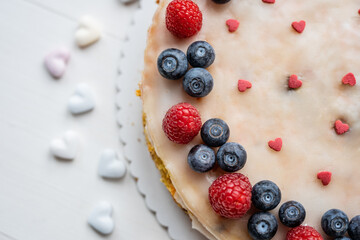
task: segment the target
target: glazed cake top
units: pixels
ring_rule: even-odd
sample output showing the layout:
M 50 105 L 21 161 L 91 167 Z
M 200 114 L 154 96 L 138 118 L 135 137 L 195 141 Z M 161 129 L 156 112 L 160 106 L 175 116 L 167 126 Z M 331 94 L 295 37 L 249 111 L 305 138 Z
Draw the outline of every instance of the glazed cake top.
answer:
M 165 27 L 165 10 L 170 0 L 162 0 L 154 17 L 153 24 L 149 31 L 148 44 L 145 56 L 145 69 L 141 88 L 146 120 L 146 131 L 158 155 L 164 162 L 176 190 L 184 205 L 215 239 L 249 239 L 246 226 L 250 213 L 241 219 L 235 220 L 222 218 L 213 211 L 208 200 L 208 188 L 215 179 L 225 173 L 218 168 L 204 174 L 197 173 L 191 170 L 186 161 L 188 152 L 194 145 L 203 143 L 199 135 L 187 145 L 180 145 L 169 141 L 162 130 L 162 120 L 167 110 L 179 102 L 189 102 L 199 110 L 203 122 L 211 118 L 220 118 L 226 121 L 230 128 L 230 141 L 239 143 L 245 147 L 248 157 L 245 167 L 239 171 L 249 177 L 252 184 L 265 179 L 275 182 L 282 191 L 282 202 L 294 200 L 303 204 L 307 213 L 304 223 L 314 227 L 324 236 L 320 226 L 322 215 L 331 208 L 341 209 L 351 218 L 360 213 L 360 190 L 358 177 L 360 173 L 360 90 L 358 85 L 352 86 L 342 84 L 342 79 L 349 71 L 360 77 L 360 31 L 359 0 L 301 0 L 277 0 L 275 4 L 266 4 L 259 0 L 232 1 L 223 5 L 216 4 L 209 0 L 194 0 L 199 6 L 203 14 L 203 26 L 198 34 L 188 39 L 177 39 Z M 175 81 L 164 79 L 158 72 L 156 62 L 158 55 L 167 48 L 178 48 L 185 52 L 188 46 L 196 40 L 204 40 L 212 45 L 216 53 L 216 60 L 208 69 L 214 79 L 214 88 L 208 96 L 198 99 L 187 96 L 181 85 L 181 80 Z M 321 170 L 332 171 L 332 182 L 324 187 L 315 175 Z M 342 135 L 337 135 L 334 129 L 334 122 L 339 119 L 349 124 L 351 130 Z M 288 90 L 288 77 L 295 73 L 303 83 L 301 89 Z M 268 147 L 268 141 L 279 137 L 283 140 L 282 150 L 278 153 Z M 240 93 L 237 86 L 239 78 L 252 82 L 252 88 Z M 225 24 L 228 19 L 237 19 L 240 23 L 239 28 L 231 34 Z M 291 27 L 291 22 L 306 20 L 306 29 L 300 34 Z M 279 224 L 279 229 L 274 239 L 284 239 L 287 229 Z M 277 217 L 278 207 L 271 211 Z

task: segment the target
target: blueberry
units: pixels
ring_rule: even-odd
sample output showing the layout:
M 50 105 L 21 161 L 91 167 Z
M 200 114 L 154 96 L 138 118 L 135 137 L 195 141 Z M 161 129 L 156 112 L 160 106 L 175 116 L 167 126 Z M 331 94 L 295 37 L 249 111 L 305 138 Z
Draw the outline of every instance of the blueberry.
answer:
M 347 231 L 349 223 L 349 220 L 347 216 L 343 211 L 336 209 L 332 209 L 328 211 L 322 216 L 321 223 L 321 225 L 323 230 L 328 236 L 335 237 L 339 237 L 344 235 Z
M 202 68 L 192 68 L 186 73 L 184 78 L 183 81 L 183 87 L 184 89 L 190 96 L 195 97 L 204 97 L 210 93 L 213 88 L 213 79 L 210 73 L 206 70 Z
M 275 235 L 277 231 L 278 227 L 278 224 L 276 219 L 275 216 L 268 212 L 259 212 L 251 216 L 248 222 L 248 231 L 252 239 L 257 240 L 267 240 L 272 239 Z
M 342 237 L 338 237 L 333 240 L 350 240 L 352 239 L 344 236 L 340 236 Z
M 214 61 L 215 59 L 215 53 L 213 47 L 208 43 L 204 41 L 196 41 L 189 46 L 187 52 L 187 57 L 188 61 L 192 67 L 196 67 L 205 68 L 209 67 Z
M 298 202 L 294 201 L 288 201 L 281 206 L 279 210 L 279 218 L 281 222 L 282 223 L 286 226 L 291 227 L 296 227 L 300 225 L 304 221 L 306 214 L 306 212 L 303 206 L 303 205 Z
M 277 207 L 281 200 L 281 192 L 279 188 L 276 184 L 271 181 L 267 180 L 263 180 L 254 185 L 252 191 L 252 202 L 254 206 L 255 207 L 260 210 L 267 211 L 271 210 Z
M 222 120 L 217 118 L 213 118 L 208 120 L 203 124 L 203 125 L 201 129 L 201 137 L 205 144 L 211 147 L 217 147 L 222 145 L 226 143 L 229 137 L 230 133 L 229 127 L 228 126 L 225 121 Z
M 246 162 L 247 156 L 247 154 L 244 148 L 240 144 L 232 142 L 228 142 L 221 146 L 218 151 L 216 155 L 216 158 L 219 165 L 224 171 L 229 172 L 234 172 L 239 170 L 243 168 Z
M 184 76 L 188 68 L 188 62 L 185 53 L 178 49 L 172 48 L 165 50 L 159 55 L 157 62 L 158 70 L 161 75 L 165 78 L 172 80 L 180 79 L 180 78 Z
M 214 0 L 212 1 L 218 4 L 223 4 L 228 2 L 231 0 Z
M 200 144 L 193 147 L 190 151 L 188 155 L 188 163 L 189 165 L 194 171 L 203 173 L 208 171 L 212 169 L 215 163 L 215 154 L 214 150 L 209 147 L 205 145 Z
M 351 219 L 351 220 L 349 224 L 348 231 L 348 233 L 351 239 L 356 240 L 360 240 L 360 215 L 358 215 Z

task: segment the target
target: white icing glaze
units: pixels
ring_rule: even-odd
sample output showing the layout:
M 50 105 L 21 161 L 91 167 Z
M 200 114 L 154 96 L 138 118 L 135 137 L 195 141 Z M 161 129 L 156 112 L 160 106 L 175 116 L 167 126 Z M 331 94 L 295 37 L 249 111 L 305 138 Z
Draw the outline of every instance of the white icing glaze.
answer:
M 178 194 L 184 205 L 209 232 L 218 239 L 249 239 L 246 226 L 250 213 L 242 219 L 230 220 L 222 218 L 215 214 L 208 202 L 208 188 L 215 178 L 223 174 L 218 168 L 206 174 L 194 173 L 187 164 L 186 158 L 191 147 L 202 142 L 199 135 L 190 144 L 180 145 L 170 142 L 161 129 L 162 120 L 166 112 L 171 106 L 180 102 L 189 102 L 198 109 L 204 122 L 210 118 L 216 117 L 224 119 L 230 127 L 230 141 L 238 142 L 244 146 L 248 154 L 247 164 L 240 172 L 248 176 L 252 184 L 267 178 L 277 183 L 282 191 L 282 203 L 289 200 L 295 200 L 301 202 L 307 210 L 307 216 L 304 223 L 315 227 L 325 237 L 320 226 L 320 220 L 323 213 L 332 208 L 342 209 L 351 218 L 360 213 L 360 189 L 357 178 L 360 172 L 360 89 L 358 85 L 353 87 L 343 86 L 340 81 L 346 73 L 353 72 L 356 77 L 360 77 L 360 18 L 358 14 L 359 0 L 332 1 L 324 0 L 307 0 L 299 1 L 277 0 L 275 4 L 265 4 L 259 0 L 232 1 L 223 5 L 217 5 L 208 0 L 194 0 L 202 10 L 204 19 L 202 29 L 199 34 L 189 39 L 176 39 L 165 28 L 165 8 L 170 0 L 162 0 L 149 32 L 148 45 L 145 55 L 145 65 L 144 76 L 141 86 L 147 131 L 159 157 L 163 160 Z M 170 81 L 161 77 L 157 70 L 156 59 L 162 50 L 172 47 L 179 48 L 185 52 L 188 46 L 195 40 L 206 40 L 215 48 L 216 56 L 214 64 L 208 69 L 215 80 L 213 91 L 204 99 L 195 99 L 186 95 L 182 88 L 181 81 Z M 342 136 L 336 135 L 332 125 L 339 118 L 344 119 L 350 126 L 350 131 Z M 287 77 L 296 73 L 303 82 L 302 87 L 295 91 L 287 91 Z M 332 182 L 325 188 L 315 176 L 321 169 L 333 172 Z M 281 152 L 275 152 L 268 147 L 267 142 L 280 136 L 284 142 Z M 245 79 L 251 82 L 253 87 L 242 94 L 237 90 L 237 79 Z M 229 34 L 225 22 L 231 18 L 239 20 L 240 26 L 236 32 Z M 306 20 L 306 27 L 303 33 L 299 34 L 292 29 L 291 22 Z M 287 229 L 279 224 L 279 230 L 274 239 L 284 239 Z M 277 215 L 278 208 L 271 212 Z

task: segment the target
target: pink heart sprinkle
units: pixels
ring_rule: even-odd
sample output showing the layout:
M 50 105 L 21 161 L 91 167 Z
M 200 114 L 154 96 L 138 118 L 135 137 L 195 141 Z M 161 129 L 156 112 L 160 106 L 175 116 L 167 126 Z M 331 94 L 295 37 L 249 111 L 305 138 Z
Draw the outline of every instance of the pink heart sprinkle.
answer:
M 235 32 L 238 28 L 240 23 L 238 23 L 240 22 L 234 19 L 230 19 L 226 21 L 226 24 L 228 27 L 229 32 Z
M 335 130 L 338 135 L 341 135 L 347 132 L 348 130 L 349 132 L 349 125 L 345 123 L 344 124 L 341 120 L 337 120 L 334 125 Z
M 294 89 L 300 88 L 302 85 L 302 81 L 298 79 L 298 76 L 296 75 L 292 75 L 289 77 L 288 86 L 289 88 Z
M 240 92 L 244 92 L 248 89 L 252 87 L 252 86 L 251 82 L 250 82 L 246 80 L 238 80 L 238 89 Z
M 275 3 L 275 0 L 261 0 L 265 3 L 267 3 L 271 4 Z
M 342 83 L 346 85 L 346 84 L 352 86 L 354 86 L 356 83 L 356 79 L 353 73 L 349 73 L 345 75 L 342 79 Z
M 272 140 L 268 142 L 269 147 L 274 150 L 277 151 L 281 151 L 282 147 L 282 140 L 281 138 L 277 138 L 274 140 Z
M 328 171 L 322 171 L 317 174 L 317 178 L 321 180 L 323 185 L 326 186 L 330 183 L 332 175 L 332 173 Z
M 70 53 L 68 49 L 63 47 L 55 50 L 49 53 L 45 58 L 45 66 L 49 73 L 55 78 L 61 78 L 65 72 L 67 65 L 68 62 L 70 58 Z
M 299 33 L 302 33 L 304 31 L 306 24 L 306 22 L 302 20 L 298 22 L 293 22 L 292 25 L 293 29 Z

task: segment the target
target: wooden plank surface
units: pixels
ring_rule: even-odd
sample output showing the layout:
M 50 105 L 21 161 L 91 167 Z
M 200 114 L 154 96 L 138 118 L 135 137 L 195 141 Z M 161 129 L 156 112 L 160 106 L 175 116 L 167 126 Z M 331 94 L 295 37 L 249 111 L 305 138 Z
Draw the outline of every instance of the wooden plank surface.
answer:
M 118 0 L 0 0 L 0 189 L 0 239 L 32 240 L 97 239 L 169 239 L 164 229 L 159 226 L 154 217 L 146 208 L 143 199 L 137 191 L 135 182 L 128 173 L 125 178 L 118 181 L 104 180 L 97 175 L 97 165 L 101 151 L 105 148 L 121 149 L 118 139 L 118 127 L 115 121 L 116 109 L 114 105 L 116 70 L 120 49 L 133 14 L 138 4 L 123 6 Z M 108 237 L 104 237 L 94 232 L 86 223 L 86 219 L 93 206 L 102 199 L 113 203 L 116 226 L 114 233 Z M 68 129 L 78 132 L 81 138 L 80 154 L 74 161 L 68 162 L 56 160 L 49 154 L 49 144 L 52 139 L 59 136 Z M 99 42 L 86 49 L 79 49 L 74 43 L 74 33 L 77 27 L 77 20 L 84 14 L 91 15 L 103 24 L 104 34 Z M 66 103 L 78 83 L 88 83 L 95 91 L 97 104 L 94 111 L 75 117 L 66 110 Z M 68 46 L 72 54 L 65 76 L 58 80 L 52 79 L 43 66 L 44 54 L 60 45 Z

